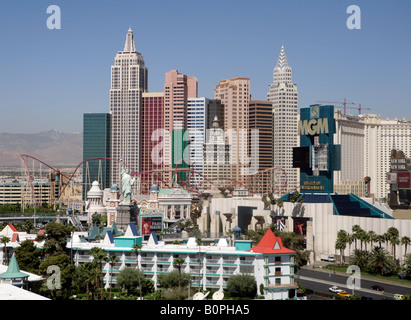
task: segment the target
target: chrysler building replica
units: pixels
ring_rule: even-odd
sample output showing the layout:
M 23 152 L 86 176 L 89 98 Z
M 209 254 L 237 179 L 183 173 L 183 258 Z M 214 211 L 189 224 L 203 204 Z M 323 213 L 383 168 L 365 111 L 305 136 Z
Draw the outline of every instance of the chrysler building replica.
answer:
M 283 44 L 282 46 L 278 60 L 273 72 L 273 83 L 269 86 L 270 88 L 266 98 L 273 103 L 273 167 L 281 167 L 282 170 L 274 170 L 274 192 L 281 195 L 295 188 L 299 185 L 298 169 L 293 168 L 293 147 L 297 147 L 298 140 L 297 135 L 298 117 L 298 96 L 297 85 L 292 82 L 292 70 L 288 62 Z
M 111 158 L 120 160 L 121 158 L 125 164 L 135 172 L 140 172 L 141 156 L 141 115 L 142 93 L 147 91 L 148 79 L 148 72 L 142 55 L 136 51 L 131 27 L 127 32 L 124 50 L 117 53 L 114 64 L 111 68 L 110 111 L 111 117 Z M 111 185 L 120 185 L 120 163 L 114 160 L 111 164 Z M 137 194 L 134 189 L 133 194 Z

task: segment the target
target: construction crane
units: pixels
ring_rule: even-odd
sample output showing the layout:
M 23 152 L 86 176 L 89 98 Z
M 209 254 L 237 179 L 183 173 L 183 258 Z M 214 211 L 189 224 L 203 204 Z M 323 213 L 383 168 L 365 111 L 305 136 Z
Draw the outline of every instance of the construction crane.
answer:
M 346 109 L 354 109 L 358 110 L 359 114 L 361 114 L 361 110 L 367 109 L 365 110 L 371 110 L 371 108 L 366 108 L 361 106 L 361 104 L 359 104 L 359 107 L 347 107 L 347 103 L 348 104 L 356 105 L 356 103 L 352 102 L 347 102 L 345 98 L 344 97 L 344 102 L 325 101 L 317 101 L 315 102 L 328 103 L 342 104 L 344 108 L 344 114 L 346 114 Z
M 361 105 L 360 103 L 358 108 L 359 114 L 361 114 L 361 110 L 365 109 L 366 110 L 371 110 L 371 108 L 367 108 L 361 107 Z
M 346 114 L 346 112 L 347 104 L 351 104 L 354 105 L 357 103 L 351 102 L 347 102 L 346 99 L 347 98 L 344 98 L 344 102 L 340 102 L 328 101 L 317 101 L 315 102 L 328 103 L 342 104 L 344 107 L 344 114 Z

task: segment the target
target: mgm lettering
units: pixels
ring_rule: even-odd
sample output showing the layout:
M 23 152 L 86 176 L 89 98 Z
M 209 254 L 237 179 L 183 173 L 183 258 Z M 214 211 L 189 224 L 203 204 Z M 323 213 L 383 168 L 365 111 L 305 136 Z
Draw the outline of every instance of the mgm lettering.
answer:
M 328 118 L 321 118 L 317 119 L 305 120 L 300 120 L 298 124 L 298 133 L 301 135 L 312 135 L 327 134 L 329 133 Z

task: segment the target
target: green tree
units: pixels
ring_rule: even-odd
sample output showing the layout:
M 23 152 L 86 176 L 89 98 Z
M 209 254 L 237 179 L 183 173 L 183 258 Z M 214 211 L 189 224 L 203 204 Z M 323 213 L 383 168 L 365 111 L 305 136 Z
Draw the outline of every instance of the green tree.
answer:
M 102 248 L 94 247 L 90 249 L 90 254 L 93 258 L 93 260 L 97 265 L 99 269 L 100 274 L 99 275 L 99 281 L 101 300 L 105 299 L 104 298 L 103 273 L 102 271 L 103 267 L 103 262 L 105 261 L 106 255 L 105 251 Z
M 227 284 L 227 289 L 233 296 L 242 297 L 255 298 L 257 291 L 257 284 L 254 276 L 247 274 L 243 274 L 239 275 L 234 275 L 229 278 Z
M 64 225 L 53 221 L 48 223 L 45 228 L 46 237 L 45 246 L 46 255 L 49 256 L 56 254 L 59 255 L 66 252 L 65 251 L 67 243 L 67 239 L 71 233 L 71 229 Z
M 173 264 L 173 266 L 177 268 L 178 270 L 179 279 L 178 283 L 178 287 L 181 288 L 181 267 L 185 262 L 185 260 L 181 258 L 177 257 L 179 258 L 174 259 Z
M 398 269 L 396 265 L 395 261 L 392 256 L 390 256 L 386 250 L 382 248 L 376 247 L 371 251 L 369 256 L 368 263 L 368 269 L 370 272 L 374 272 L 384 276 L 392 275 Z
M 351 255 L 350 254 L 349 263 L 351 265 L 357 265 L 361 270 L 365 270 L 367 267 L 368 262 L 369 258 L 369 253 L 366 251 L 365 251 L 358 249 L 354 249 Z
M 6 265 L 8 265 L 8 258 L 7 247 L 7 243 L 8 243 L 12 240 L 8 237 L 6 236 L 2 236 L 4 237 L 0 238 L 0 243 L 2 243 L 4 247 L 4 257 Z
M 37 248 L 31 240 L 26 240 L 21 242 L 19 247 L 15 248 L 16 258 L 20 268 L 28 272 L 34 273 L 38 273 L 41 260 L 40 259 L 42 253 L 41 249 Z
M 53 299 L 67 299 L 71 294 L 72 282 L 72 278 L 74 271 L 75 267 L 71 264 L 69 256 L 64 253 L 62 254 L 55 254 L 52 256 L 50 256 L 41 263 L 39 267 L 39 271 L 43 276 L 47 277 L 49 276 L 48 271 L 48 266 L 56 266 L 59 268 L 58 277 L 60 284 L 60 289 L 57 288 L 53 289 L 49 289 L 48 292 Z
M 170 288 L 179 287 L 179 281 L 181 287 L 185 287 L 190 284 L 191 275 L 187 273 L 181 272 L 179 276 L 179 274 L 178 270 L 175 270 L 169 273 L 160 273 L 158 276 L 157 281 L 161 288 L 165 288 L 169 289 Z
M 90 262 L 87 262 L 81 265 L 82 271 L 82 273 L 83 271 L 85 276 L 86 294 L 87 300 L 89 300 L 90 291 L 92 300 L 95 300 L 96 294 L 97 289 L 99 285 L 99 277 L 100 273 L 94 260 Z
M 403 267 L 404 277 L 407 279 L 411 279 L 411 253 L 410 253 L 406 255 L 405 254 L 404 264 L 403 262 Z
M 396 246 L 400 243 L 399 236 L 399 230 L 394 227 L 389 227 L 387 231 L 388 236 L 388 240 L 392 247 L 392 253 L 395 261 L 396 257 Z
M 352 228 L 354 242 L 355 244 L 355 249 L 357 249 L 357 240 L 360 240 L 361 236 L 361 234 L 365 231 L 358 225 L 354 225 Z
M 407 254 L 407 248 L 410 244 L 411 243 L 411 239 L 407 236 L 403 236 L 401 239 L 401 244 L 404 245 L 405 249 L 404 254 L 405 257 Z
M 139 284 L 139 279 L 140 279 L 144 278 L 144 274 L 142 271 L 132 268 L 123 268 L 125 269 L 121 270 L 117 278 L 117 282 L 119 286 L 127 291 L 127 294 L 131 294 L 135 292 L 137 287 Z
M 337 233 L 337 238 L 335 246 L 335 248 L 340 250 L 341 262 L 342 264 L 343 256 L 343 252 L 346 248 L 346 243 L 347 245 L 349 235 L 348 234 L 345 230 L 339 230 Z

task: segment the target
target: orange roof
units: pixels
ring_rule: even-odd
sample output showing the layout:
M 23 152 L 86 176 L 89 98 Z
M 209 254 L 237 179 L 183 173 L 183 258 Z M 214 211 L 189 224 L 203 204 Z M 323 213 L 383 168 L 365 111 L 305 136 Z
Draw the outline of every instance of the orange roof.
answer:
M 274 254 L 291 253 L 295 253 L 295 251 L 288 249 L 283 246 L 281 238 L 275 236 L 271 229 L 268 229 L 267 231 L 258 244 L 247 251 L 258 253 L 267 254 Z

